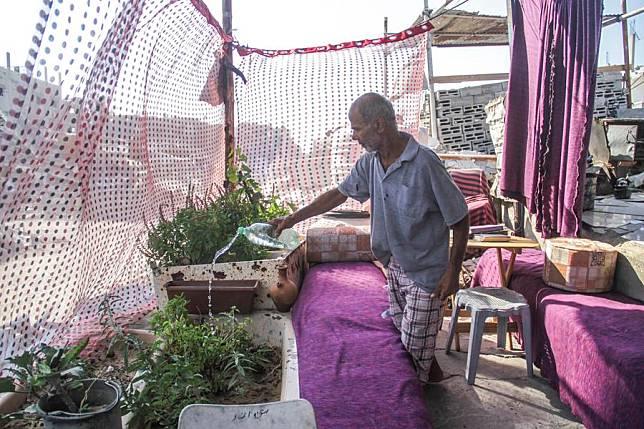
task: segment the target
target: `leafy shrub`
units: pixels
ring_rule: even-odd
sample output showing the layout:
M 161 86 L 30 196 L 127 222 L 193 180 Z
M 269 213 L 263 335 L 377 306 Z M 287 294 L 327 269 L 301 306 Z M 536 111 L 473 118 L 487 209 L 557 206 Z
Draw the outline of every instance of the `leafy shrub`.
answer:
M 124 405 L 124 412 L 132 411 L 132 417 L 128 426 L 132 428 L 176 427 L 181 410 L 186 406 L 196 403 L 207 403 L 208 384 L 204 378 L 197 372 L 197 368 L 188 360 L 178 356 L 170 356 L 165 359 L 159 359 L 156 363 L 142 366 L 143 374 L 133 380 L 134 383 L 142 380 L 146 383 L 141 390 L 136 390 L 130 386 L 125 390 Z
M 88 344 L 88 339 L 84 339 L 78 345 L 59 348 L 43 345 L 25 352 L 19 356 L 7 359 L 11 367 L 5 369 L 14 376 L 0 378 L 0 392 L 15 392 L 15 383 L 19 385 L 22 391 L 26 392 L 29 400 L 59 396 L 65 404 L 68 412 L 82 412 L 87 408 L 85 403 L 76 404 L 70 396 L 70 392 L 83 387 L 81 380 L 84 374 L 83 369 L 85 362 L 80 358 L 80 354 Z M 26 409 L 5 417 L 12 418 L 23 418 L 27 414 L 35 412 L 32 406 Z
M 272 350 L 265 346 L 257 346 L 252 343 L 252 337 L 247 328 L 249 320 L 237 320 L 234 309 L 202 324 L 194 323 L 188 316 L 185 299 L 181 296 L 171 299 L 164 308 L 155 312 L 150 319 L 151 326 L 158 339 L 151 348 L 140 353 L 135 366 L 143 372 L 142 376 L 133 381 L 144 380 L 145 388 L 139 391 L 131 387 L 126 390 L 125 410 L 134 413 L 132 427 L 150 427 L 157 424 L 163 427 L 175 427 L 182 408 L 191 403 L 208 403 L 215 394 L 233 391 L 242 392 L 252 381 L 252 375 L 266 371 L 269 362 L 268 357 Z
M 235 235 L 238 227 L 266 221 L 289 214 L 294 207 L 282 203 L 276 195 L 264 196 L 259 185 L 251 176 L 251 171 L 245 163 L 246 157 L 240 156 L 237 170 L 228 176 L 228 181 L 233 184 L 234 189 L 225 191 L 220 188 L 216 197 L 210 193 L 203 199 L 192 196 L 190 192 L 185 207 L 178 210 L 172 219 L 166 219 L 160 206 L 160 223 L 149 229 L 147 246 L 143 251 L 153 264 L 164 266 L 202 264 L 211 263 L 216 252 L 227 244 Z M 222 256 L 220 262 L 241 261 L 267 258 L 266 249 L 248 242 L 245 237 L 240 237 L 232 247 L 229 252 Z

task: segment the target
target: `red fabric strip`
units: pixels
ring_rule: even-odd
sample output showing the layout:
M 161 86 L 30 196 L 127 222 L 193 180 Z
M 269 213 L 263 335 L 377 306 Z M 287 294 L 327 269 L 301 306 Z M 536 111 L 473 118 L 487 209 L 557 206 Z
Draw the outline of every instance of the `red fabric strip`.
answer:
M 433 27 L 429 21 L 425 21 L 417 26 L 409 28 L 398 33 L 389 35 L 378 39 L 368 39 L 314 47 L 289 49 L 283 50 L 272 50 L 239 46 L 236 47 L 239 55 L 244 56 L 252 54 L 257 54 L 268 57 L 273 57 L 283 55 L 304 54 L 343 50 L 349 48 L 361 48 L 372 45 L 378 45 L 401 41 L 420 34 L 430 31 Z M 201 3 L 200 0 L 193 0 L 193 3 Z
M 191 2 L 197 11 L 203 15 L 208 23 L 209 24 L 216 29 L 216 30 L 225 42 L 229 43 L 233 41 L 232 37 L 226 34 L 221 26 L 217 20 L 213 17 L 208 8 L 202 0 L 191 0 Z

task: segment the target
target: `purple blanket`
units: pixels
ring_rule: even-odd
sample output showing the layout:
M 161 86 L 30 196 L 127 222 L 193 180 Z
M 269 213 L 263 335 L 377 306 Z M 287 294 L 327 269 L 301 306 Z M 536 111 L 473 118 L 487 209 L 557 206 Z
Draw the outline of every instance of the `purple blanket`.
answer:
M 382 319 L 380 313 L 388 307 L 388 299 L 384 287 L 386 281 L 380 270 L 371 263 L 359 262 L 339 262 L 315 265 L 307 274 L 293 311 L 293 321 L 297 342 L 301 396 L 313 404 L 319 429 L 361 428 L 414 429 L 431 427 L 423 390 L 416 376 L 411 359 L 406 352 L 391 321 Z
M 644 304 L 617 293 L 608 293 L 589 295 L 570 293 L 549 287 L 540 279 L 543 266 L 543 253 L 535 250 L 528 250 L 517 257 L 509 287 L 525 296 L 531 307 L 535 360 L 542 373 L 559 392 L 561 400 L 570 406 L 573 413 L 579 417 L 587 428 L 644 428 L 644 408 L 642 404 L 644 393 Z M 496 251 L 488 251 L 481 258 L 473 279 L 472 286 L 499 286 L 499 280 Z M 506 264 L 510 253 L 504 253 Z

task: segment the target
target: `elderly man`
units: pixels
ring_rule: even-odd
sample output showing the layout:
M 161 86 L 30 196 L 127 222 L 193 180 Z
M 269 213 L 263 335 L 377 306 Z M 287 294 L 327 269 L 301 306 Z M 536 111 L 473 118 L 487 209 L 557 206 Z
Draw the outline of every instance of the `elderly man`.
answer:
M 440 368 L 434 360 L 435 340 L 442 318 L 444 298 L 458 290 L 458 280 L 469 232 L 469 221 L 467 207 L 463 197 L 438 157 L 431 149 L 421 146 L 411 135 L 398 131 L 393 107 L 387 99 L 376 93 L 367 93 L 358 98 L 350 107 L 349 118 L 353 132 L 353 138 L 368 152 L 361 156 L 350 173 L 338 187 L 322 194 L 307 206 L 286 217 L 273 220 L 278 232 L 310 217 L 324 213 L 345 202 L 348 196 L 362 202 L 371 199 L 371 244 L 374 255 L 388 269 L 389 313 L 396 328 L 400 331 L 402 343 L 413 359 L 419 379 L 423 383 L 443 377 Z M 450 227 L 453 231 L 453 249 L 448 252 Z

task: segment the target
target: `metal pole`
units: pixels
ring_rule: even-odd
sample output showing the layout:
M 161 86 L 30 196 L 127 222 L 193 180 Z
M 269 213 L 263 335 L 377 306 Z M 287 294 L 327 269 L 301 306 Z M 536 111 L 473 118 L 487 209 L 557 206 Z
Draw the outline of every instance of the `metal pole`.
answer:
M 622 19 L 622 32 L 624 71 L 624 80 L 626 88 L 627 108 L 632 108 L 631 84 L 630 73 L 630 58 L 629 51 L 628 34 L 628 30 L 627 19 Z M 622 12 L 623 16 L 627 14 L 627 0 L 621 0 Z
M 627 13 L 622 13 L 622 15 L 617 16 L 607 19 L 602 23 L 602 27 L 605 27 L 638 15 L 642 13 L 644 13 L 644 7 L 639 8 Z
M 384 51 L 383 49 L 384 55 L 384 97 L 387 97 L 388 93 L 388 72 L 387 45 L 384 45 Z M 388 37 L 388 18 L 384 16 L 384 37 Z
M 430 108 L 430 122 L 431 126 L 430 135 L 438 140 L 438 128 L 436 108 L 436 103 L 434 90 L 433 75 L 432 43 L 432 39 L 433 39 L 431 31 L 427 31 L 427 45 L 426 49 L 427 61 L 427 70 L 428 92 Z M 424 10 L 423 12 L 426 19 L 430 18 L 430 12 L 428 6 L 428 0 L 424 0 Z
M 513 29 L 512 10 L 512 0 L 507 0 L 506 3 L 507 26 L 508 40 L 508 44 L 510 48 L 510 52 L 512 49 Z
M 635 63 L 636 42 L 636 37 L 637 39 L 639 37 L 636 32 L 632 21 L 631 23 L 631 42 L 630 46 L 631 60 L 630 62 L 631 68 L 634 71 L 636 62 Z
M 453 0 L 446 0 L 445 3 L 436 10 L 434 11 L 434 15 L 438 14 L 444 11 L 446 8 Z M 425 10 L 429 9 L 428 8 L 427 1 L 425 1 Z M 428 16 L 429 18 L 429 15 Z
M 234 110 L 234 80 L 232 71 L 229 69 L 225 69 L 223 77 L 225 116 L 225 147 L 226 173 L 230 168 L 234 170 L 235 166 Z M 232 35 L 232 0 L 222 0 L 223 29 L 226 35 Z M 233 64 L 232 46 L 228 44 L 225 48 L 225 54 L 224 61 L 231 65 Z M 230 189 L 233 185 L 227 181 L 228 173 L 224 182 L 226 188 Z

